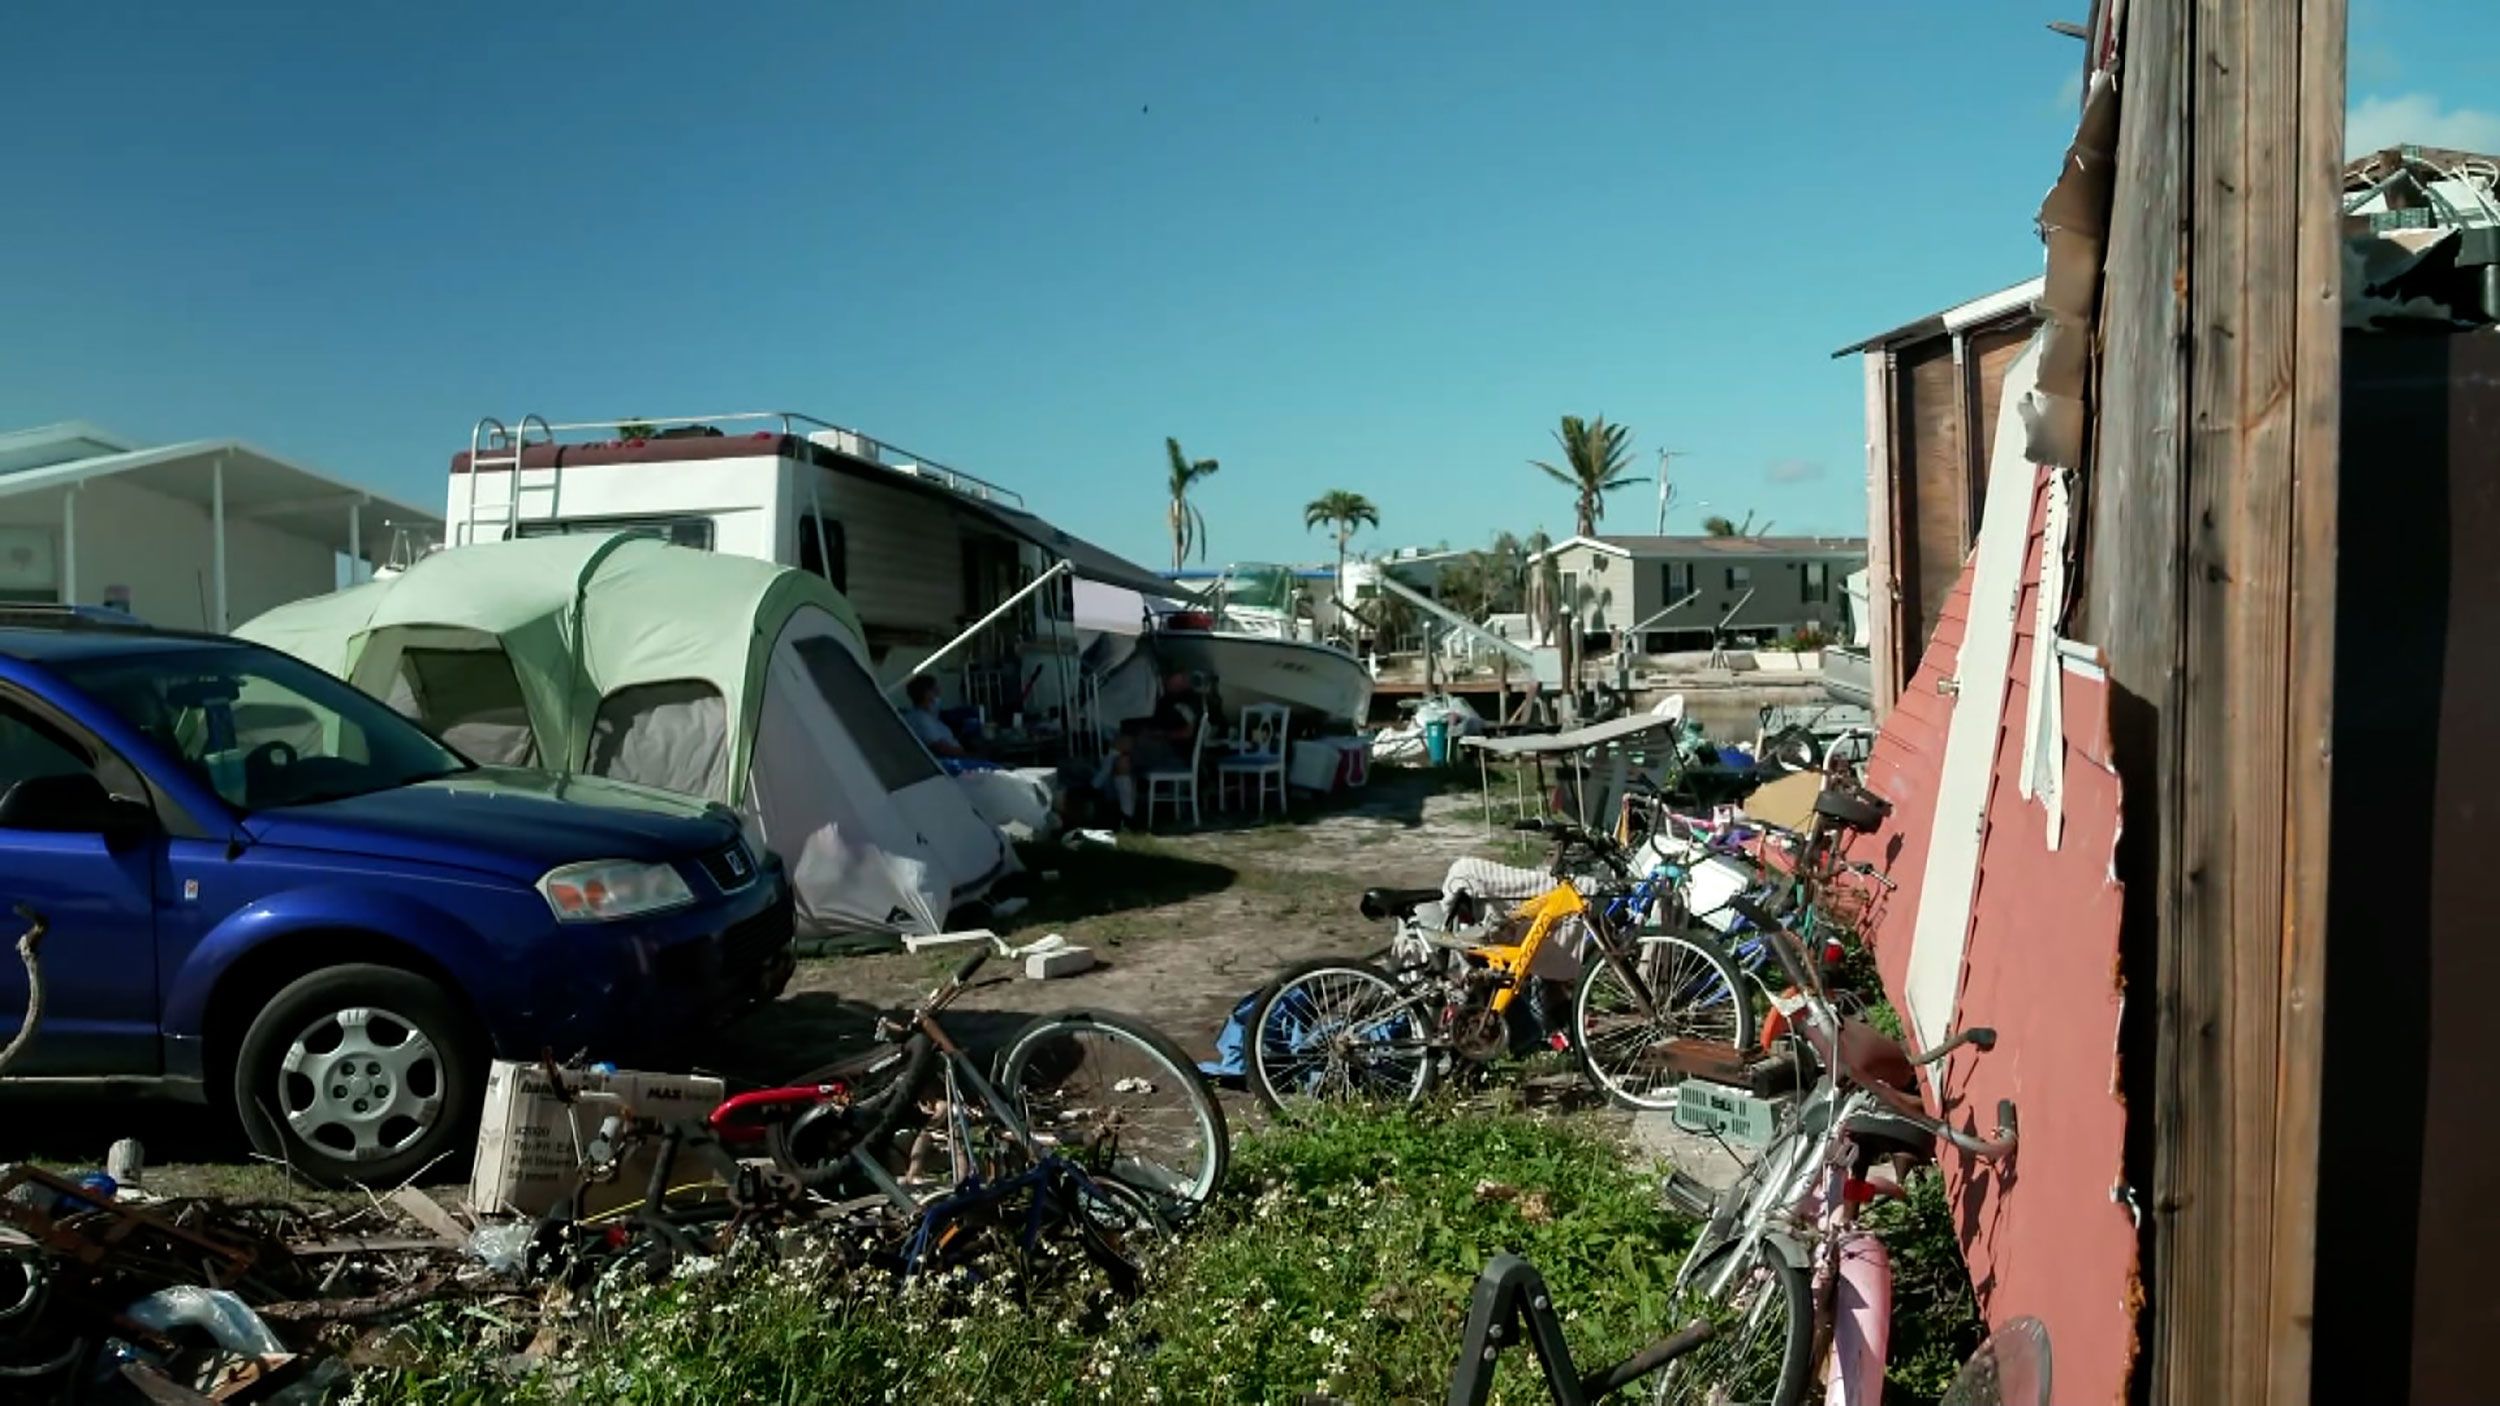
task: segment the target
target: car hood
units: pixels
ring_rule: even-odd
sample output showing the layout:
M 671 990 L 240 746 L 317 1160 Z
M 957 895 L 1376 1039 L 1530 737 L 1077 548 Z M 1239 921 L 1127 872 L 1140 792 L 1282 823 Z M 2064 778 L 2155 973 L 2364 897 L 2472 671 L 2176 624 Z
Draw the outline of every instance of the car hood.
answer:
M 260 812 L 246 823 L 256 842 L 447 865 L 531 881 L 562 864 L 594 859 L 687 860 L 727 845 L 739 832 L 734 816 L 701 799 L 596 778 L 503 768 L 481 768 L 442 779 L 361 796 Z

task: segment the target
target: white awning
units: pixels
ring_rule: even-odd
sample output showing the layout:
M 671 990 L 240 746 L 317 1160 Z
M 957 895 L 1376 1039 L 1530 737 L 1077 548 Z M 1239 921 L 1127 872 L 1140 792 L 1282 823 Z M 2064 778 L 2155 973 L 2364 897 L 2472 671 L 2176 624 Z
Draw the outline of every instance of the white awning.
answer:
M 342 554 L 370 554 L 389 545 L 382 523 L 439 538 L 442 520 L 437 514 L 346 483 L 236 440 L 219 440 L 97 454 L 12 469 L 0 461 L 0 498 L 66 487 L 109 476 L 213 511 L 218 495 L 217 477 L 222 464 L 223 509 L 228 520 L 255 520 L 319 542 Z M 351 509 L 362 507 L 361 527 L 351 524 Z

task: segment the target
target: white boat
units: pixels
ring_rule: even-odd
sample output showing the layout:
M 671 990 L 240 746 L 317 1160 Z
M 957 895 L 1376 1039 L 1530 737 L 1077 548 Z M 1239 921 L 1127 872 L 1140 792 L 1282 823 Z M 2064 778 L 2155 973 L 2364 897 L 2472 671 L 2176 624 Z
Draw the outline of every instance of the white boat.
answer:
M 1282 704 L 1304 717 L 1359 726 L 1368 714 L 1374 681 L 1367 667 L 1351 653 L 1333 645 L 1271 637 L 1212 627 L 1192 628 L 1193 615 L 1183 613 L 1161 621 L 1143 644 L 1163 667 L 1187 669 L 1208 677 L 1226 712 L 1235 713 L 1252 704 Z
M 1204 604 L 1156 613 L 1144 645 L 1165 668 L 1186 668 L 1208 677 L 1227 712 L 1256 704 L 1283 704 L 1303 719 L 1358 726 L 1366 720 L 1375 682 L 1369 669 L 1351 650 L 1321 639 L 1316 610 L 1290 568 L 1235 565 L 1200 596 Z
M 1208 679 L 1228 713 L 1252 704 L 1282 704 L 1311 724 L 1360 726 L 1367 716 L 1374 684 L 1369 669 L 1347 649 L 1303 637 L 1311 628 L 1288 605 L 1247 603 L 1229 591 L 1209 591 L 1207 602 L 1190 604 L 1082 581 L 1076 594 L 1075 614 L 1084 639 L 1087 668 L 1100 678 L 1100 708 L 1106 721 L 1140 715 L 1152 709 L 1157 677 L 1172 670 L 1187 670 Z

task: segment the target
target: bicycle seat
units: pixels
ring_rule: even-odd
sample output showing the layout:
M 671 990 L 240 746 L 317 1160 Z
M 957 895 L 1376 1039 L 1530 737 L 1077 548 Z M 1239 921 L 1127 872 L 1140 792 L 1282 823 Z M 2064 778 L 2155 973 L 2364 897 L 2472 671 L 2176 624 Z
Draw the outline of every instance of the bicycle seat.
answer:
M 1816 798 L 1814 809 L 1818 816 L 1856 833 L 1871 833 L 1879 829 L 1891 810 L 1890 804 L 1863 790 L 1826 787 Z
M 1424 904 L 1438 902 L 1443 896 L 1439 888 L 1418 888 L 1410 889 L 1375 887 L 1364 891 L 1360 900 L 1360 911 L 1364 917 L 1375 920 L 1397 917 L 1411 917 L 1416 909 Z

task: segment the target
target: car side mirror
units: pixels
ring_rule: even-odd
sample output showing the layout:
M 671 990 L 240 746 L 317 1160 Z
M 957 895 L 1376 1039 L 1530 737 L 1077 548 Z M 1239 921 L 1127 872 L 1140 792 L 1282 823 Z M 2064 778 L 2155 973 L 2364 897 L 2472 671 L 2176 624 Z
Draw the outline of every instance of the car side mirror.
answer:
M 0 829 L 101 835 L 109 844 L 126 845 L 154 832 L 154 812 L 144 804 L 112 795 L 93 774 L 81 772 L 28 778 L 15 782 L 0 798 Z

